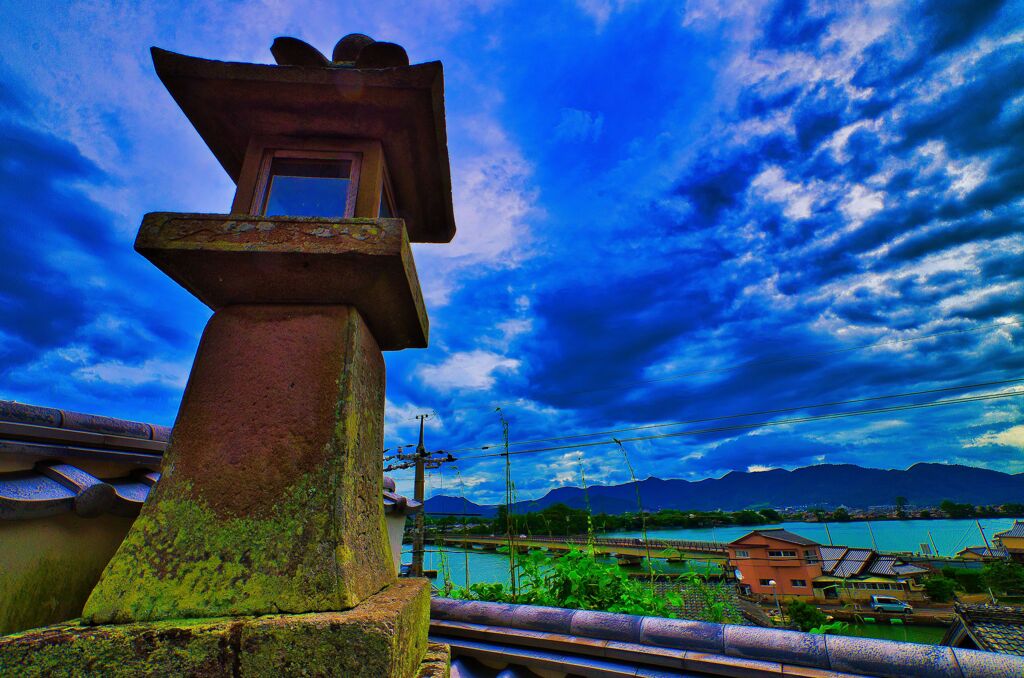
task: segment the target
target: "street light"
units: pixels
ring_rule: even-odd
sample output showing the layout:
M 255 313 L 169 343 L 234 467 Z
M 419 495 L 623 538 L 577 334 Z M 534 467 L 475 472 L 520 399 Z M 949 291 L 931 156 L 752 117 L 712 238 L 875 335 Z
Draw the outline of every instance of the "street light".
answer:
M 784 624 L 785 623 L 785 619 L 782 612 L 777 593 L 777 584 L 774 579 L 770 579 L 768 583 L 773 589 L 773 594 L 777 611 Z

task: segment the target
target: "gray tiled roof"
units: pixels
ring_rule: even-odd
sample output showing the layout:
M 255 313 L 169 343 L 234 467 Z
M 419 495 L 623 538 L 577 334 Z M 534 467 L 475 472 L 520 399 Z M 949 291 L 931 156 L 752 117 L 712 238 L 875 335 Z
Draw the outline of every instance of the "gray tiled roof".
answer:
M 861 574 L 865 569 L 873 554 L 873 551 L 869 549 L 848 549 L 831 574 L 837 577 L 849 577 Z
M 984 557 L 988 557 L 1003 558 L 1009 554 L 1004 548 L 996 547 L 975 546 L 963 549 L 959 552 L 962 553 L 969 552 Z
M 898 576 L 895 567 L 897 558 L 894 556 L 878 556 L 871 564 L 868 570 L 871 574 L 882 576 Z
M 799 545 L 810 546 L 817 546 L 818 542 L 804 537 L 789 531 L 782 528 L 768 528 L 755 530 L 741 538 L 730 543 L 734 544 L 754 534 Z
M 838 563 L 845 554 L 848 548 L 844 546 L 821 546 L 820 549 L 822 560 L 822 569 L 824 573 L 829 574 L 833 571 Z
M 1024 521 L 1019 520 L 1015 520 L 1013 526 L 1009 529 L 995 534 L 994 537 L 1009 537 L 1024 538 Z
M 576 675 L 627 676 L 782 675 L 916 677 L 1024 676 L 1024 657 L 957 648 L 852 637 L 818 635 L 786 630 L 569 609 L 436 598 L 431 601 L 430 639 L 450 645 L 454 664 L 468 678 L 503 676 Z
M 1024 609 L 1006 606 L 986 605 L 964 605 L 958 604 L 955 608 L 957 619 L 955 626 L 962 627 L 979 648 L 984 650 L 1024 656 Z M 947 636 L 954 635 L 958 629 L 954 627 Z

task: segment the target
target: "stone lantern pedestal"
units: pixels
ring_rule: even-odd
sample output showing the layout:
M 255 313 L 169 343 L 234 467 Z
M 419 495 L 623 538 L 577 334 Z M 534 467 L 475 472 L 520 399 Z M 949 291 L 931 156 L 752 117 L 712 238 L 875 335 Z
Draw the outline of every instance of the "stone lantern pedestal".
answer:
M 144 219 L 135 247 L 169 275 L 215 309 L 200 342 L 158 485 L 86 604 L 82 619 L 91 626 L 65 625 L 0 639 L 0 674 L 48 675 L 52 670 L 87 667 L 101 675 L 229 674 L 235 664 L 247 675 L 412 676 L 426 653 L 430 589 L 425 579 L 396 581 L 381 503 L 385 367 L 380 349 L 426 344 L 427 322 L 404 228 L 400 220 L 245 217 L 241 215 L 150 214 Z

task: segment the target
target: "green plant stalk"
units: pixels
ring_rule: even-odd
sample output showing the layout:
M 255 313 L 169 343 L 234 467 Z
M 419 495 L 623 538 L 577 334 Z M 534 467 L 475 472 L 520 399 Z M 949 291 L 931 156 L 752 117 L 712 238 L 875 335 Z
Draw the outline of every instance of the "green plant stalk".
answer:
M 468 540 L 468 534 L 467 515 L 468 501 L 465 495 L 465 486 L 458 466 L 453 466 L 460 486 L 460 492 L 463 502 L 463 514 L 462 518 L 463 534 L 463 539 Z M 470 576 L 469 551 L 465 546 L 465 540 L 464 542 L 464 564 L 465 588 L 469 588 Z
M 641 524 L 641 531 L 647 555 L 647 564 L 652 589 L 653 591 L 654 573 L 652 557 L 646 526 L 646 520 L 643 508 L 638 479 L 636 477 L 624 446 L 618 439 L 612 438 L 621 451 L 635 489 Z
M 589 498 L 589 492 L 586 480 L 582 452 L 578 457 L 582 487 L 584 494 L 586 509 L 587 531 L 587 542 L 588 550 L 592 555 L 596 553 L 595 540 L 592 517 L 592 510 Z
M 505 463 L 505 495 L 506 517 L 506 540 L 508 549 L 511 592 L 513 603 L 517 597 L 517 581 L 516 552 L 513 521 L 513 489 L 509 449 L 509 425 L 500 407 L 496 409 L 502 425 L 503 444 Z

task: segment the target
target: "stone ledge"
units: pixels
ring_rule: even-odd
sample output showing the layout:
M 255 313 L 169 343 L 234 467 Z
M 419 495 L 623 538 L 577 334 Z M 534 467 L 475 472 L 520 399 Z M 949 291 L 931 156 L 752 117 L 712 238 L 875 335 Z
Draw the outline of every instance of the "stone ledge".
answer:
M 135 249 L 214 311 L 233 304 L 326 304 L 355 306 L 366 320 L 382 350 L 427 347 L 428 320 L 404 222 L 400 219 L 273 217 L 236 214 L 150 213 L 145 216 L 135 242 Z
M 427 648 L 429 585 L 425 579 L 402 579 L 348 611 L 253 617 L 177 620 L 119 625 L 86 626 L 72 622 L 0 637 L 0 676 L 45 677 L 58 675 L 119 677 L 187 675 L 208 677 L 233 676 L 274 678 L 284 675 L 328 676 L 341 675 L 354 678 L 409 678 L 416 676 Z M 426 673 L 431 678 L 442 678 L 445 673 Z

